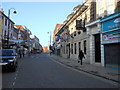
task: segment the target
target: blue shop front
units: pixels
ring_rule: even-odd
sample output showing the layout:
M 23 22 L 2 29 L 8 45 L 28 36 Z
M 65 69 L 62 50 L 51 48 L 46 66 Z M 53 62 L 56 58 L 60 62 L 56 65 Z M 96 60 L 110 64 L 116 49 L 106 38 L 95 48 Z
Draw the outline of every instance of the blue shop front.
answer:
M 120 69 L 120 12 L 118 13 L 116 13 L 101 19 L 102 29 L 102 34 L 101 32 L 102 36 L 102 45 L 104 45 L 104 59 L 105 63 L 104 61 L 106 67 L 112 68 L 115 69 Z

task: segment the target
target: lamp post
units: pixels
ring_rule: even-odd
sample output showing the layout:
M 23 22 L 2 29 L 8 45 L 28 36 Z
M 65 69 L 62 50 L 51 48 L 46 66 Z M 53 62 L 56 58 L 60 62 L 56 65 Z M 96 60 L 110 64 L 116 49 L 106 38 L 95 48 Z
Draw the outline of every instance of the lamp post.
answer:
M 50 55 L 51 57 L 51 31 L 46 33 L 50 34 L 50 46 L 49 47 Z
M 50 34 L 50 46 L 51 44 L 51 31 L 46 33 Z
M 16 14 L 17 13 L 15 9 L 15 8 L 10 8 L 8 11 L 8 18 L 10 18 L 10 10 L 14 9 L 13 10 L 15 11 L 12 13 Z

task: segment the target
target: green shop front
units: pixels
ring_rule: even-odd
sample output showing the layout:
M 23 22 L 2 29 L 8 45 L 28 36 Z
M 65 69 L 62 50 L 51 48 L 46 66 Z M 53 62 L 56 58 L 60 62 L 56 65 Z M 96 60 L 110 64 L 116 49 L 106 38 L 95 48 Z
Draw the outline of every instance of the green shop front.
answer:
M 102 45 L 104 45 L 104 59 L 105 63 L 104 61 L 106 67 L 112 68 L 115 69 L 120 69 L 119 65 L 120 67 L 120 12 L 118 13 L 116 13 L 109 16 L 101 19 L 102 29 L 102 34 L 101 32 L 102 36 Z

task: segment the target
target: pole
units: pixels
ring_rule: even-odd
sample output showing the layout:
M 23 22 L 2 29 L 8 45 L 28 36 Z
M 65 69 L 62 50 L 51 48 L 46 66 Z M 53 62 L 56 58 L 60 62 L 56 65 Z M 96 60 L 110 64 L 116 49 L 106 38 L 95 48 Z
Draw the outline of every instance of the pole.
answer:
M 10 10 L 13 9 L 15 11 L 12 13 L 16 14 L 17 13 L 15 9 L 16 8 L 10 8 L 8 11 L 8 18 L 10 18 Z
M 50 46 L 51 44 L 51 30 L 50 32 Z
M 48 32 L 50 35 L 50 46 L 49 47 L 50 55 L 51 57 L 51 32 L 52 31 Z
M 8 11 L 8 18 L 10 18 L 10 8 Z

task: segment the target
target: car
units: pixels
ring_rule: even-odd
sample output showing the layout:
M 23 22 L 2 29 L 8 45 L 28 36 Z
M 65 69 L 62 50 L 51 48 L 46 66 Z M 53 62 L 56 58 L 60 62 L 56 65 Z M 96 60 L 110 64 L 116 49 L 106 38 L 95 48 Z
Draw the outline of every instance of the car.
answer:
M 40 54 L 40 52 L 41 51 L 37 50 L 37 54 Z
M 18 65 L 18 59 L 17 61 L 18 57 L 16 51 L 13 49 L 2 49 L 1 52 L 2 56 L 1 54 L 1 60 L 0 64 L 2 67 L 3 70 L 5 68 L 10 70 L 11 71 L 15 72 Z

